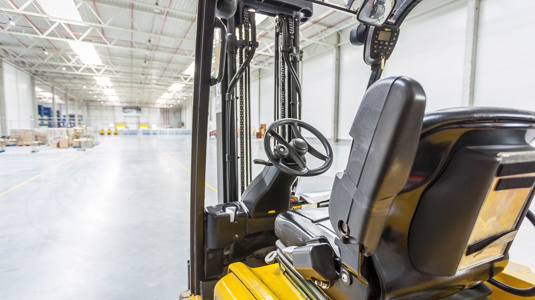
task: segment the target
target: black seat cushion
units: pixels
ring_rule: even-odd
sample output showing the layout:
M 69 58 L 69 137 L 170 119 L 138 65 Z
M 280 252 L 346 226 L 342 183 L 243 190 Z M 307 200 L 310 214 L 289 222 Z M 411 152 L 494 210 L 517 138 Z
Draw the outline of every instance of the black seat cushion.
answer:
M 285 246 L 304 246 L 307 240 L 317 237 L 324 236 L 330 243 L 336 251 L 334 240 L 336 236 L 329 219 L 328 208 L 317 208 L 313 209 L 306 209 L 294 210 L 282 213 L 277 216 L 275 223 L 275 234 Z

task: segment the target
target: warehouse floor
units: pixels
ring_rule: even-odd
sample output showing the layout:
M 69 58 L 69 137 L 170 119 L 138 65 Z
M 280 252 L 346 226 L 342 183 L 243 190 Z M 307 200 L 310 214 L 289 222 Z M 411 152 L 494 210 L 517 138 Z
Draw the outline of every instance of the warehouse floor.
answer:
M 0 299 L 175 299 L 187 286 L 187 273 L 186 264 L 189 254 L 189 198 L 190 136 L 103 136 L 100 145 L 86 151 L 71 149 L 52 149 L 42 146 L 38 153 L 30 153 L 31 147 L 13 147 L 0 154 L 1 167 L 0 172 L 0 264 Z M 321 176 L 302 179 L 300 191 L 322 191 L 331 188 L 333 175 L 344 168 L 349 150 L 349 143 L 336 143 L 334 147 L 335 163 L 327 173 Z M 535 256 L 530 249 L 535 248 L 535 231 L 526 221 L 512 249 L 511 259 L 526 263 L 535 271 Z M 207 173 L 206 204 L 211 205 L 217 203 L 215 167 L 209 167 Z M 216 139 L 209 139 L 207 166 L 215 166 L 216 156 Z M 260 139 L 253 142 L 254 158 L 265 158 Z

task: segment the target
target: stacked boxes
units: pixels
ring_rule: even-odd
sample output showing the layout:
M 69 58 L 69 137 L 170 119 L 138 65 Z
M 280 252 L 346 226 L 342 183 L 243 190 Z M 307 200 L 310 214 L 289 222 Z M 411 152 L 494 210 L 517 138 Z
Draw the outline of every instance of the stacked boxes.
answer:
M 46 134 L 44 130 L 36 129 L 11 129 L 10 132 L 10 144 L 15 143 L 19 146 L 29 146 L 33 143 L 38 145 L 42 143 L 46 143 L 48 139 Z
M 266 131 L 267 127 L 266 124 L 260 124 L 260 126 L 259 130 L 256 134 L 256 138 L 260 139 L 264 138 Z
M 58 148 L 69 148 L 69 138 L 61 138 L 59 139 L 58 140 Z

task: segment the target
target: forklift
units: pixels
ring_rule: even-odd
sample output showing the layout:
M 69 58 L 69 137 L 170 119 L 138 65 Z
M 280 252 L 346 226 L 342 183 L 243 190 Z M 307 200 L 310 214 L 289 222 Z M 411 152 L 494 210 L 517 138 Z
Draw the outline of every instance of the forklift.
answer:
M 508 251 L 524 219 L 535 225 L 535 216 L 529 209 L 535 187 L 535 149 L 529 143 L 535 135 L 535 112 L 507 108 L 465 107 L 425 113 L 426 97 L 424 89 L 416 80 L 402 76 L 381 79 L 382 72 L 401 35 L 401 23 L 421 0 L 348 0 L 346 6 L 318 0 L 199 0 L 198 7 L 193 111 L 191 182 L 189 288 L 181 297 L 196 299 L 535 299 L 535 274 L 506 269 L 509 262 Z M 350 33 L 350 43 L 364 48 L 364 61 L 372 68 L 368 86 L 350 130 L 353 140 L 346 167 L 336 174 L 328 203 L 305 209 L 293 209 L 291 202 L 301 177 L 320 175 L 331 167 L 334 150 L 321 132 L 301 119 L 302 91 L 298 72 L 302 57 L 298 28 L 312 17 L 314 5 L 322 5 L 356 17 L 358 24 Z M 275 18 L 274 41 L 274 121 L 267 128 L 263 143 L 268 160 L 254 159 L 251 154 L 251 137 L 245 133 L 250 126 L 250 88 L 251 62 L 258 47 L 255 18 L 258 13 Z M 217 113 L 218 172 L 220 204 L 204 207 L 210 91 L 215 88 Z M 252 163 L 263 165 L 263 170 L 253 179 Z M 320 143 L 311 143 L 310 135 Z M 309 164 L 314 158 L 320 165 Z

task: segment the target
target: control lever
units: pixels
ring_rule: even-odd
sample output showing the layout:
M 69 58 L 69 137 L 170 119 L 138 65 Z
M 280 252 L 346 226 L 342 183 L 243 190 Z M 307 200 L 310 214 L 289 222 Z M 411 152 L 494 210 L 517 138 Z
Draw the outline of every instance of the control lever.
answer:
M 254 164 L 258 164 L 268 166 L 273 166 L 273 164 L 267 161 L 260 159 L 254 159 L 253 162 Z
M 230 219 L 230 223 L 238 223 L 238 216 L 239 208 L 238 204 L 234 203 L 226 203 L 222 208 L 222 209 L 225 213 L 229 214 Z

